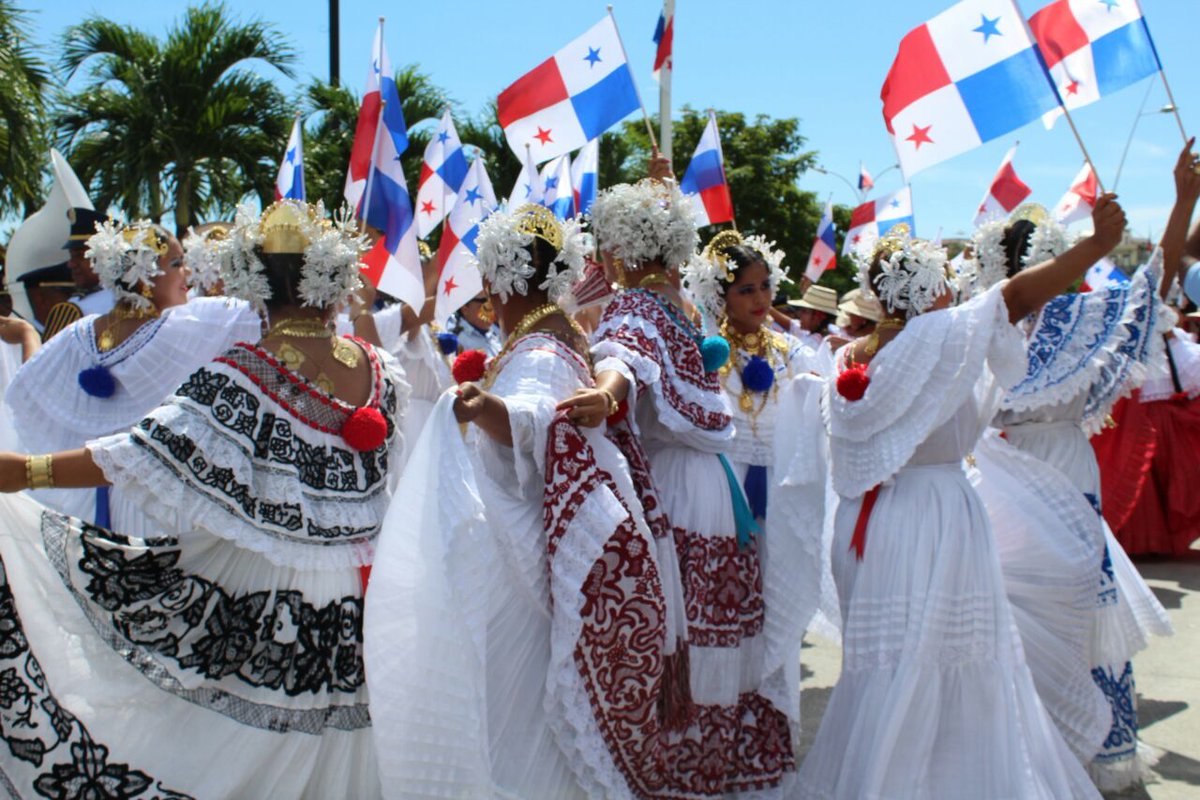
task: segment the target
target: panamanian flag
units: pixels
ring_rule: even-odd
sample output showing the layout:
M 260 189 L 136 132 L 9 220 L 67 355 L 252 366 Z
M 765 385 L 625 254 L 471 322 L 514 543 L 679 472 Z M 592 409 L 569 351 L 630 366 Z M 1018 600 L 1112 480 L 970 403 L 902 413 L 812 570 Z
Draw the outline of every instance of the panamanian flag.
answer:
M 541 176 L 535 165 L 531 153 L 526 152 L 524 165 L 516 180 L 507 200 L 507 208 L 511 211 L 527 203 L 542 204 L 544 197 L 544 189 Z
M 1058 106 L 1057 91 L 1048 76 L 1022 16 L 1012 0 L 963 0 L 905 35 L 882 89 L 883 115 L 906 180 L 918 172 L 1008 134 Z
M 397 89 L 383 42 L 381 23 L 374 40 L 371 64 L 357 125 L 345 190 L 345 198 L 355 208 L 357 217 L 382 234 L 364 260 L 363 275 L 379 289 L 416 308 L 424 303 L 425 293 L 411 200 L 399 158 L 408 145 L 407 130 Z
M 543 191 L 542 205 L 550 209 L 558 220 L 565 220 L 575 215 L 574 204 L 574 195 L 571 183 L 571 160 L 567 153 L 547 163 L 542 169 L 541 176 Z
M 280 164 L 275 184 L 275 200 L 288 199 L 306 201 L 306 196 L 304 179 L 301 117 L 296 115 L 287 144 L 284 157 Z
M 470 164 L 454 206 L 442 231 L 437 258 L 440 267 L 434 319 L 444 320 L 482 291 L 482 281 L 479 269 L 473 264 L 476 251 L 475 241 L 480 223 L 496 206 L 496 198 L 482 159 L 477 157 Z
M 598 171 L 599 139 L 592 139 L 577 153 L 572 162 L 570 172 L 576 214 L 587 214 L 596 198 L 598 190 Z
M 843 245 L 843 254 L 862 252 L 870 248 L 895 225 L 903 223 L 915 234 L 911 187 L 906 186 L 896 192 L 861 204 L 852 211 L 850 226 Z
M 715 113 L 710 112 L 709 120 L 701 136 L 694 154 L 680 183 L 680 191 L 692 200 L 696 227 L 732 221 L 734 217 L 733 204 L 725 173 L 723 158 Z
M 824 272 L 836 266 L 837 253 L 836 242 L 836 233 L 832 215 L 833 211 L 832 202 L 827 202 L 827 206 L 819 223 L 816 235 L 804 276 L 814 283 L 818 281 Z
M 610 14 L 589 30 L 501 92 L 497 99 L 498 120 L 514 153 L 522 159 L 526 145 L 530 147 L 534 162 L 539 163 L 580 148 L 638 109 L 641 105 L 613 18 Z
M 468 164 L 449 109 L 444 113 L 424 153 L 417 194 L 417 235 L 422 238 L 427 237 L 452 209 L 468 169 Z
M 1064 105 L 1071 110 L 1091 103 L 1160 71 L 1162 66 L 1137 0 L 1055 0 L 1030 18 L 1029 23 L 1051 76 L 1057 86 Z M 1043 116 L 1047 129 L 1063 114 L 1061 108 L 1056 107 Z

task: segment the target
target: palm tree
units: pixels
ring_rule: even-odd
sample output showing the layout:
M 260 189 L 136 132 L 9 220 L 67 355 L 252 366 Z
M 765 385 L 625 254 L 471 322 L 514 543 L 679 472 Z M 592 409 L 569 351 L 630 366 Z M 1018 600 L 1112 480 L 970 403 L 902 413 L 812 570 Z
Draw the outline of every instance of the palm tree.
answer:
M 29 35 L 27 15 L 8 0 L 0 0 L 0 92 L 0 177 L 0 214 L 15 213 L 31 213 L 40 201 L 42 193 L 42 170 L 48 160 L 48 143 L 44 98 L 49 82 L 48 72 L 42 61 L 33 55 L 26 42 Z
M 260 61 L 290 77 L 296 55 L 284 37 L 266 22 L 237 22 L 223 3 L 208 3 L 185 10 L 182 21 L 169 31 L 165 41 L 100 17 L 93 17 L 65 32 L 62 66 L 68 82 L 87 64 L 87 79 L 82 89 L 62 97 L 59 130 L 82 180 L 91 188 L 98 207 L 115 204 L 128 216 L 147 216 L 156 220 L 171 212 L 179 232 L 211 215 L 225 215 L 250 190 L 269 201 L 278 156 L 287 136 L 291 116 L 283 95 L 270 80 L 248 69 L 248 62 Z

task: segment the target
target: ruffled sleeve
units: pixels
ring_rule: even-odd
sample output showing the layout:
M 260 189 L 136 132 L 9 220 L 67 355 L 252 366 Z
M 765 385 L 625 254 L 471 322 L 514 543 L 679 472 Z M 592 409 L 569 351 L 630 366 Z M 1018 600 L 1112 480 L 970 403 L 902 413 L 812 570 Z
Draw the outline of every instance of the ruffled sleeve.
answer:
M 831 441 L 833 487 L 842 497 L 855 498 L 893 475 L 910 460 L 918 446 L 975 395 L 977 387 L 1006 389 L 1017 383 L 1025 372 L 1025 358 L 1021 333 L 1009 323 L 1001 283 L 962 306 L 920 315 L 874 357 L 868 368 L 869 385 L 863 398 L 851 402 L 836 392 L 833 379 L 826 383 L 824 408 Z M 988 401 L 980 402 L 980 418 L 990 419 L 995 410 Z
M 263 555 L 277 565 L 324 571 L 372 563 L 373 543 L 388 501 L 387 480 L 390 459 L 400 454 L 399 421 L 408 386 L 371 350 L 375 379 L 372 403 L 382 413 L 387 430 L 384 443 L 372 450 L 356 451 L 341 437 L 341 429 L 353 411 L 274 364 L 253 348 L 243 345 L 193 373 L 163 405 L 154 409 L 131 431 L 90 441 L 87 447 L 105 477 L 163 526 L 181 535 L 200 533 L 222 538 Z
M 1028 342 L 1028 369 L 1023 379 L 1004 396 L 1002 410 L 1020 412 L 1069 402 L 1086 391 L 1082 422 L 1086 433 L 1098 433 L 1114 402 L 1127 395 L 1146 378 L 1146 364 L 1162 356 L 1163 335 L 1173 323 L 1173 315 L 1161 300 L 1159 289 L 1162 271 L 1162 252 L 1159 248 L 1146 266 L 1138 270 L 1128 283 L 1076 294 L 1062 295 L 1047 303 L 1040 313 Z

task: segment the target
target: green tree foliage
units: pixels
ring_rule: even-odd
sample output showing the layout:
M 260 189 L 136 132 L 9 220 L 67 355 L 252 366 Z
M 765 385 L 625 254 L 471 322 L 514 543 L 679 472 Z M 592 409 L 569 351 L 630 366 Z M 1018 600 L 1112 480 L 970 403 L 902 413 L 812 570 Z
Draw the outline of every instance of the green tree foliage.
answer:
M 209 216 L 229 216 L 234 205 L 250 191 L 269 202 L 280 151 L 287 137 L 290 118 L 284 97 L 271 80 L 252 71 L 250 62 L 260 62 L 290 77 L 296 53 L 275 27 L 259 21 L 241 22 L 221 3 L 189 7 L 164 40 L 100 17 L 92 17 L 65 32 L 62 65 L 65 81 L 84 73 L 82 89 L 62 96 L 59 120 L 60 136 L 72 155 L 70 160 L 100 208 L 115 204 L 126 216 L 159 219 L 170 213 L 179 232 Z
M 40 203 L 42 196 L 41 176 L 48 159 L 48 133 L 45 121 L 45 96 L 49 82 L 49 75 L 45 64 L 35 56 L 27 44 L 29 33 L 27 15 L 8 0 L 0 0 L 0 129 L 0 213 L 31 213 Z

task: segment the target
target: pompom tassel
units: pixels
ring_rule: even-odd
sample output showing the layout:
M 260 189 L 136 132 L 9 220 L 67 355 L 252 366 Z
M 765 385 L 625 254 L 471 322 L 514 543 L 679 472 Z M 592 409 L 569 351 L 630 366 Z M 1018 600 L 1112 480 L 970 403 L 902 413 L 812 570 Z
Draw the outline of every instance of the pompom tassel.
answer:
M 112 397 L 116 389 L 116 382 L 110 371 L 102 365 L 98 365 L 83 370 L 78 373 L 78 382 L 80 386 L 88 395 L 103 399 Z
M 856 366 L 840 373 L 837 379 L 836 388 L 839 394 L 844 398 L 850 401 L 857 401 L 864 397 L 870 382 L 864 367 Z
M 459 345 L 458 338 L 455 334 L 446 332 L 441 332 L 436 335 L 437 343 L 442 354 L 447 356 L 457 354 Z
M 362 407 L 355 410 L 345 421 L 341 430 L 341 435 L 344 441 L 353 449 L 361 452 L 374 450 L 379 447 L 385 442 L 387 435 L 387 424 L 385 419 L 379 411 L 372 407 Z
M 482 350 L 466 350 L 457 356 L 452 367 L 452 375 L 458 384 L 479 381 L 484 375 L 487 356 Z
M 717 371 L 728 362 L 730 355 L 730 345 L 725 338 L 718 336 L 710 336 L 704 338 L 700 345 L 700 349 L 704 368 L 706 372 L 711 373 Z
M 743 369 L 741 374 L 743 386 L 753 392 L 766 392 L 772 387 L 775 377 L 774 371 L 766 360 L 756 355 L 751 357 Z

